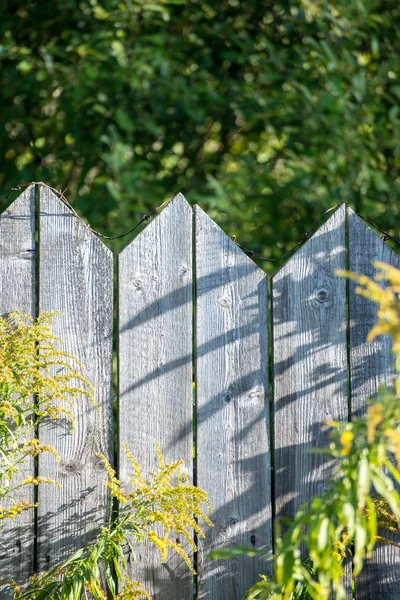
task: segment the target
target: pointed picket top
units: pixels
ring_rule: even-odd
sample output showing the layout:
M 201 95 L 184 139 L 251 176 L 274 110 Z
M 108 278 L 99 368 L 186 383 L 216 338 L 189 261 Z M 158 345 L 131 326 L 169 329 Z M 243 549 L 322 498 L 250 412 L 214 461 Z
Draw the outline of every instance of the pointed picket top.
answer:
M 104 453 L 112 462 L 113 454 L 112 405 L 112 343 L 113 321 L 113 254 L 49 188 L 41 186 L 39 190 L 39 311 L 58 311 L 62 316 L 56 318 L 52 330 L 64 343 L 63 349 L 73 354 L 82 364 L 81 373 L 94 387 L 93 393 L 100 410 L 83 397 L 74 404 L 75 432 L 71 432 L 62 421 L 41 424 L 39 432 L 41 442 L 56 448 L 61 458 L 59 465 L 47 454 L 39 456 L 39 475 L 62 481 L 62 487 L 44 486 L 40 491 L 38 510 L 38 529 L 37 558 L 39 570 L 51 568 L 66 558 L 75 548 L 76 538 L 85 543 L 90 539 L 94 531 L 104 523 L 108 508 L 108 494 L 101 482 L 104 474 L 95 453 Z
M 260 280 L 269 278 L 266 273 L 239 247 L 203 209 L 198 205 L 194 205 L 194 210 L 196 225 L 196 237 L 203 228 L 207 233 L 211 244 L 216 243 L 218 247 L 222 247 L 224 258 L 224 265 L 230 267 L 240 256 L 240 263 L 254 273 L 258 272 Z M 214 255 L 217 260 L 218 253 Z M 212 254 L 210 251 L 210 258 Z
M 273 353 L 275 432 L 275 491 L 277 515 L 292 518 L 300 505 L 323 491 L 328 474 L 324 469 L 324 458 L 306 453 L 305 448 L 320 447 L 327 444 L 322 425 L 328 419 L 346 422 L 348 415 L 347 392 L 346 295 L 346 281 L 335 274 L 336 269 L 346 269 L 345 224 L 345 206 L 341 205 L 334 213 L 303 246 L 298 249 L 272 279 L 273 301 Z
M 143 235 L 147 235 L 149 237 L 154 234 L 156 229 L 162 230 L 163 226 L 163 222 L 169 221 L 169 227 L 174 226 L 170 233 L 174 236 L 174 228 L 179 229 L 181 226 L 181 222 L 187 222 L 188 214 L 192 212 L 192 209 L 182 193 L 179 193 L 174 196 L 162 210 L 156 214 L 149 224 L 146 225 L 141 232 L 120 251 L 119 256 L 120 257 L 126 253 L 131 246 L 131 245 L 138 244 L 140 239 Z
M 234 597 L 242 597 L 260 573 L 269 572 L 266 560 L 242 557 L 229 561 L 212 561 L 207 558 L 209 551 L 228 546 L 247 546 L 271 550 L 271 504 L 268 389 L 267 276 L 218 226 L 201 208 L 195 205 L 196 273 L 196 339 L 197 477 L 198 485 L 207 491 L 213 510 L 213 529 L 207 529 L 205 539 L 200 541 L 199 563 L 198 567 L 202 579 L 198 597 L 219 600 Z
M 98 252 L 102 252 L 112 258 L 112 251 L 103 243 L 99 237 L 92 232 L 88 225 L 63 202 L 52 189 L 44 185 L 40 187 L 40 218 L 43 223 L 47 220 L 52 218 L 56 219 L 58 223 L 56 227 L 59 231 L 60 235 L 71 235 L 69 234 L 79 235 L 80 240 L 90 240 L 95 245 L 99 245 L 102 249 Z M 61 227 L 61 220 L 63 224 Z
M 34 316 L 35 304 L 35 186 L 31 185 L 24 190 L 0 216 L 0 247 L 2 266 L 1 265 L 2 276 L 0 280 L 0 302 L 1 314 L 17 310 Z
M 158 464 L 155 448 L 157 442 L 168 463 L 183 459 L 187 476 L 192 480 L 192 451 L 193 445 L 192 422 L 192 334 L 193 305 L 192 300 L 192 211 L 182 194 L 178 194 L 119 255 L 119 432 L 121 444 L 119 451 L 120 480 L 128 482 L 132 466 L 124 451 L 123 442 L 127 442 L 131 451 L 145 473 L 156 471 Z M 193 595 L 192 576 L 179 556 L 170 556 L 161 566 L 158 552 L 154 547 L 144 546 L 137 553 L 137 560 L 129 563 L 129 576 L 144 583 L 145 588 L 154 598 L 191 600 Z M 192 552 L 180 535 L 179 540 L 190 556 Z
M 347 207 L 347 214 L 349 230 L 349 251 L 351 254 L 351 260 L 354 261 L 354 265 L 359 265 L 361 269 L 363 265 L 367 265 L 371 266 L 371 261 L 378 261 L 387 263 L 399 268 L 400 261 L 400 257 L 380 236 L 377 232 L 356 213 L 349 207 Z M 360 248 L 365 247 L 363 252 L 353 250 L 356 248 Z M 363 271 L 358 272 L 363 273 Z
M 35 185 L 26 188 L 0 216 L 0 317 L 17 310 L 34 317 L 36 300 L 35 295 L 36 284 L 35 277 Z M 22 585 L 33 574 L 34 556 L 34 510 L 22 512 L 15 521 L 10 519 L 3 520 L 0 543 L 1 575 Z M 33 458 L 25 461 L 21 468 L 21 472 L 12 479 L 15 486 L 26 478 L 35 476 Z M 32 486 L 22 486 L 21 490 L 17 490 L 14 494 L 15 502 L 23 500 L 34 504 L 34 491 Z M 3 600 L 11 600 L 14 592 L 1 586 L 0 595 Z
M 0 208 L 0 220 L 4 218 L 19 218 L 17 217 L 23 218 L 29 215 L 29 216 L 34 215 L 35 205 L 35 184 L 30 184 L 8 205 L 6 209 Z
M 344 240 L 344 232 L 345 224 L 346 206 L 343 202 L 328 219 L 297 249 L 273 275 L 272 279 L 281 278 L 287 271 L 294 271 L 298 268 L 293 269 L 293 262 L 298 263 L 300 257 L 304 256 L 308 258 L 312 257 L 317 262 L 321 256 L 320 253 L 325 246 L 327 252 L 329 245 L 329 251 L 335 253 L 335 248 L 331 248 L 332 242 L 335 238 L 342 240 L 340 247 L 336 251 L 344 253 L 345 249 Z M 321 248 L 318 253 L 310 252 L 310 246 L 314 246 L 317 239 L 318 241 L 318 247 Z M 328 237 L 333 239 L 328 244 L 324 244 L 323 239 Z M 343 227 L 343 235 L 336 235 L 334 231 L 338 231 Z

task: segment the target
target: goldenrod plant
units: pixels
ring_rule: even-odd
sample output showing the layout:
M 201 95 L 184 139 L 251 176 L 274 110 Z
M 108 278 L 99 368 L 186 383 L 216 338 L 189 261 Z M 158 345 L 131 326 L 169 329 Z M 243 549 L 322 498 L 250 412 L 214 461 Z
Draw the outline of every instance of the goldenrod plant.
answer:
M 391 335 L 397 374 L 392 387 L 381 390 L 376 398 L 367 402 L 366 415 L 362 418 L 355 418 L 349 423 L 328 422 L 332 429 L 330 445 L 327 449 L 316 449 L 315 452 L 324 453 L 335 465 L 333 476 L 325 493 L 312 499 L 298 510 L 292 522 L 286 523 L 283 531 L 280 521 L 276 523 L 276 544 L 274 558 L 274 578 L 270 580 L 264 577 L 246 593 L 245 600 L 328 600 L 332 593 L 336 600 L 345 600 L 346 596 L 343 580 L 343 561 L 351 552 L 354 578 L 360 573 L 365 558 L 370 556 L 377 541 L 394 544 L 393 541 L 378 534 L 378 526 L 392 532 L 398 532 L 400 520 L 400 496 L 394 485 L 400 483 L 400 313 L 400 271 L 382 263 L 373 263 L 380 271 L 374 280 L 367 277 L 342 271 L 337 273 L 358 282 L 357 292 L 377 303 L 377 322 L 369 334 L 367 342 L 379 335 Z M 306 561 L 301 560 L 301 547 L 306 547 L 309 555 Z M 221 555 L 218 551 L 212 554 L 216 558 L 230 558 L 229 552 Z M 380 285 L 380 281 L 387 281 L 388 287 Z
M 13 312 L 4 318 L 0 318 L 0 521 L 7 518 L 13 518 L 21 512 L 33 507 L 33 504 L 21 498 L 21 487 L 56 482 L 48 478 L 31 476 L 24 479 L 18 476 L 29 458 L 44 452 L 51 452 L 58 458 L 56 450 L 50 446 L 43 444 L 35 437 L 39 423 L 45 418 L 56 419 L 63 417 L 69 419 L 73 428 L 72 406 L 74 402 L 83 396 L 95 403 L 90 384 L 80 373 L 81 366 L 72 355 L 61 350 L 63 342 L 51 333 L 51 327 L 56 313 L 44 313 L 35 320 L 19 312 Z M 16 494 L 19 489 L 18 500 Z
M 337 274 L 344 276 L 355 281 L 359 284 L 356 289 L 357 293 L 369 299 L 378 304 L 377 315 L 377 322 L 368 334 L 367 342 L 372 342 L 378 335 L 390 335 L 392 339 L 392 349 L 396 362 L 396 372 L 395 389 L 396 393 L 400 393 L 400 284 L 400 270 L 379 261 L 374 261 L 373 266 L 380 271 L 376 275 L 374 279 L 361 275 L 341 270 L 337 270 Z M 378 283 L 385 280 L 389 285 L 383 286 Z
M 211 510 L 205 492 L 189 484 L 187 477 L 182 472 L 182 460 L 167 464 L 157 446 L 159 469 L 145 478 L 139 466 L 126 445 L 125 450 L 132 467 L 128 489 L 124 489 L 105 456 L 98 455 L 104 463 L 108 474 L 106 485 L 111 489 L 111 496 L 118 501 L 118 515 L 110 520 L 95 540 L 79 550 L 65 562 L 40 577 L 32 577 L 26 591 L 16 589 L 14 600 L 81 600 L 90 594 L 96 600 L 106 600 L 110 597 L 120 600 L 133 600 L 137 598 L 151 598 L 140 582 L 130 580 L 127 576 L 127 556 L 134 555 L 134 543 L 150 541 L 159 549 L 161 560 L 165 561 L 169 549 L 180 555 L 191 572 L 195 573 L 189 556 L 183 544 L 176 541 L 178 536 L 196 552 L 196 546 L 193 540 L 193 529 L 201 538 L 205 535 L 198 523 L 199 518 L 209 525 L 212 525 L 202 507 Z M 121 591 L 118 593 L 116 580 Z
M 105 484 L 110 490 L 109 520 L 92 542 L 79 549 L 63 563 L 44 574 L 35 574 L 23 588 L 11 581 L 0 581 L 14 587 L 14 600 L 79 600 L 91 597 L 97 600 L 106 600 L 111 597 L 120 600 L 152 599 L 141 583 L 130 580 L 127 574 L 127 556 L 134 555 L 134 544 L 149 541 L 157 547 L 162 561 L 166 560 L 169 549 L 178 554 L 184 561 L 191 572 L 195 573 L 185 545 L 196 552 L 193 531 L 200 537 L 204 536 L 199 520 L 212 526 L 205 512 L 211 510 L 205 491 L 191 485 L 183 471 L 183 461 L 166 463 L 158 446 L 156 450 L 159 464 L 158 470 L 145 478 L 139 466 L 126 444 L 125 451 L 133 469 L 126 489 L 117 478 L 114 470 L 104 455 L 97 455 L 104 463 L 108 476 Z M 15 497 L 17 491 L 24 486 L 58 482 L 42 477 L 29 477 L 22 479 L 18 475 L 29 458 L 44 452 L 51 452 L 58 458 L 57 451 L 34 437 L 41 420 L 67 418 L 74 428 L 73 403 L 82 396 L 96 404 L 91 386 L 81 374 L 81 366 L 72 355 L 59 349 L 62 341 L 50 333 L 55 313 L 44 313 L 35 320 L 17 311 L 0 321 L 0 519 L 12 518 L 35 505 Z

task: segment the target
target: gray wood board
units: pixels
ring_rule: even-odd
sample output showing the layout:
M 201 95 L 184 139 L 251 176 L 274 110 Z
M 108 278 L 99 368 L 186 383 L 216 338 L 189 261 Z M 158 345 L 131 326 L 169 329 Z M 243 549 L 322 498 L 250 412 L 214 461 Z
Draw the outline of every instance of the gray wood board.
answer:
M 365 412 L 365 401 L 375 396 L 379 386 L 386 384 L 394 373 L 394 360 L 391 351 L 391 340 L 389 336 L 380 336 L 370 343 L 366 343 L 366 338 L 376 321 L 377 304 L 355 293 L 356 282 L 349 282 L 349 319 L 351 409 L 353 416 L 363 416 Z M 379 544 L 370 559 L 366 561 L 363 570 L 356 580 L 357 600 L 394 600 L 400 598 L 400 549 L 394 546 Z M 400 269 L 400 257 L 368 226 L 350 209 L 348 209 L 349 245 L 349 271 L 373 277 L 378 271 L 372 265 L 372 261 L 381 261 Z M 400 535 L 388 536 L 388 532 L 382 531 L 383 537 L 389 537 L 399 545 Z
M 209 552 L 222 547 L 244 545 L 271 550 L 271 510 L 268 388 L 267 301 L 267 276 L 223 232 L 197 205 L 195 211 L 196 235 L 196 378 L 197 404 L 197 469 L 198 485 L 208 493 L 213 509 L 212 520 L 215 528 L 208 530 L 199 553 L 199 597 L 211 600 L 240 600 L 250 586 L 259 580 L 259 573 L 269 572 L 268 561 L 257 558 L 239 557 L 229 561 L 212 561 L 206 558 Z
M 8 313 L 18 310 L 33 317 L 35 316 L 35 186 L 31 185 L 0 215 L 0 315 L 4 318 Z M 31 509 L 20 514 L 13 520 L 2 521 L 0 527 L 0 579 L 11 578 L 22 584 L 33 573 L 34 559 L 33 555 L 34 511 Z M 13 483 L 34 475 L 33 459 L 26 461 L 19 475 L 15 477 Z M 31 503 L 35 500 L 33 488 L 27 486 L 15 495 L 16 502 L 23 499 Z M 4 600 L 12 600 L 13 591 L 0 587 L 0 597 Z
M 276 516 L 292 518 L 301 504 L 324 491 L 330 468 L 323 456 L 305 452 L 309 448 L 316 448 L 328 445 L 323 423 L 328 419 L 346 422 L 348 418 L 347 379 L 346 308 L 346 281 L 335 275 L 335 268 L 345 268 L 345 209 L 343 205 L 329 219 L 288 261 L 273 277 L 273 357 L 275 426 L 274 431 L 274 449 Z
M 157 469 L 155 443 L 158 443 L 167 462 L 183 460 L 188 477 L 192 482 L 192 413 L 192 210 L 180 193 L 119 256 L 119 387 L 120 479 L 128 486 L 131 467 L 124 452 L 123 445 L 126 441 L 145 474 Z M 159 553 L 153 546 L 145 545 L 136 548 L 136 562 L 131 563 L 130 576 L 145 583 L 145 588 L 155 600 L 188 600 L 192 598 L 192 576 L 180 557 L 169 555 L 165 563 L 161 564 Z
M 100 451 L 112 460 L 113 453 L 112 388 L 113 276 L 113 255 L 58 198 L 51 190 L 41 187 L 40 191 L 39 284 L 39 299 L 40 311 L 59 311 L 63 315 L 56 318 L 53 331 L 64 343 L 62 349 L 73 354 L 82 364 L 82 373 L 94 387 L 94 394 L 100 410 L 82 396 L 74 405 L 75 431 L 71 432 L 70 424 L 64 419 L 43 424 L 40 428 L 40 441 L 57 448 L 62 460 L 58 465 L 52 455 L 44 454 L 39 457 L 39 475 L 54 478 L 61 483 L 61 489 L 51 485 L 39 486 L 38 529 L 38 564 L 40 570 L 47 570 L 66 558 L 74 550 L 89 541 L 108 515 L 109 494 L 103 483 L 107 477 L 102 463 L 94 454 Z

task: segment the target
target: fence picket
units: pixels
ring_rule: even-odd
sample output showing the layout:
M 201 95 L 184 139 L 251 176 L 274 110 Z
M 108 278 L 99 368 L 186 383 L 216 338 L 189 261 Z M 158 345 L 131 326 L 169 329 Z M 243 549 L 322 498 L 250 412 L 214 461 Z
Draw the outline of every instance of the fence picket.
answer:
M 199 597 L 214 600 L 240 600 L 246 590 L 259 579 L 258 574 L 268 570 L 267 561 L 255 558 L 239 557 L 230 561 L 210 561 L 206 557 L 210 551 L 224 546 L 243 545 L 271 549 L 271 522 L 270 471 L 267 363 L 267 293 L 266 276 L 222 231 L 199 207 L 195 207 L 196 227 L 196 312 L 197 463 L 198 485 L 207 491 L 213 508 L 214 529 L 208 530 L 199 555 Z
M 273 354 L 275 429 L 275 453 L 274 457 L 276 510 L 277 516 L 293 517 L 296 511 L 302 503 L 323 491 L 327 474 L 323 467 L 324 459 L 320 455 L 305 453 L 306 448 L 324 446 L 328 442 L 321 428 L 325 420 L 332 419 L 345 422 L 348 418 L 347 389 L 346 300 L 346 284 L 343 278 L 335 277 L 335 268 L 345 268 L 345 209 L 342 205 L 330 218 L 288 261 L 273 277 Z
M 99 411 L 85 399 L 79 400 L 74 408 L 76 424 L 73 434 L 65 421 L 41 425 L 39 434 L 40 441 L 56 448 L 61 456 L 61 464 L 56 464 L 53 456 L 46 454 L 39 456 L 39 475 L 54 478 L 61 483 L 61 489 L 50 485 L 39 486 L 38 531 L 38 563 L 40 571 L 51 568 L 64 559 L 75 549 L 89 540 L 94 530 L 102 525 L 108 513 L 108 491 L 102 484 L 106 477 L 104 466 L 94 454 L 100 451 L 112 460 L 112 353 L 113 305 L 113 255 L 57 197 L 51 190 L 40 188 L 39 277 L 39 306 L 41 311 L 59 311 L 63 315 L 55 320 L 54 333 L 64 341 L 64 347 L 82 362 L 84 375 L 92 384 Z
M 122 445 L 126 441 L 145 474 L 157 467 L 155 443 L 158 443 L 167 461 L 183 460 L 190 480 L 192 481 L 192 278 L 192 210 L 180 193 L 119 256 L 119 287 L 120 293 L 119 316 L 119 386 L 120 480 L 127 482 L 131 467 Z M 193 592 L 192 576 L 181 558 L 172 555 L 161 566 L 159 552 L 153 547 L 146 545 L 137 548 L 136 559 L 129 570 L 131 576 L 142 581 L 154 600 L 191 600 Z
M 8 313 L 18 310 L 33 317 L 35 316 L 35 188 L 33 184 L 23 192 L 0 217 L 0 315 L 5 317 Z M 34 565 L 34 546 L 33 542 L 34 526 L 34 510 L 29 510 L 20 514 L 16 520 L 8 520 L 1 522 L 0 553 L 0 579 L 11 578 L 20 583 L 25 581 L 32 574 Z M 19 476 L 18 481 L 34 475 L 33 459 L 27 460 Z M 34 503 L 33 489 L 28 487 L 16 493 L 15 500 L 25 500 Z M 14 596 L 11 590 L 0 587 L 1 600 L 10 600 Z
M 168 462 L 182 459 L 191 482 L 195 466 L 194 482 L 207 491 L 213 508 L 214 529 L 206 529 L 205 540 L 199 539 L 197 600 L 239 600 L 262 572 L 271 572 L 268 560 L 238 557 L 229 561 L 210 561 L 206 555 L 217 548 L 244 545 L 271 550 L 271 495 L 268 384 L 267 277 L 198 206 L 193 211 L 180 193 L 119 255 L 119 479 L 128 486 L 130 466 L 122 445 L 126 441 L 145 474 L 157 468 L 156 441 Z M 23 512 L 15 522 L 3 522 L 0 540 L 0 577 L 22 582 L 30 576 L 36 563 L 39 570 L 49 570 L 88 540 L 108 515 L 108 492 L 102 484 L 107 475 L 95 452 L 113 458 L 112 365 L 113 317 L 113 255 L 51 190 L 40 184 L 38 246 L 35 250 L 35 186 L 31 185 L 0 216 L 0 315 L 19 309 L 33 317 L 38 310 L 64 313 L 55 320 L 54 333 L 66 342 L 64 347 L 82 362 L 84 376 L 93 384 L 100 411 L 83 399 L 75 405 L 75 433 L 64 420 L 40 425 L 40 442 L 54 446 L 61 455 L 60 465 L 48 454 L 39 456 L 39 475 L 59 480 L 62 489 L 47 485 L 39 486 L 37 557 L 34 556 L 34 511 Z M 292 517 L 302 503 L 324 490 L 330 471 L 321 455 L 305 453 L 306 448 L 324 446 L 328 441 L 321 424 L 328 419 L 343 421 L 364 414 L 366 401 L 395 373 L 389 338 L 381 337 L 367 345 L 366 338 L 375 321 L 376 305 L 355 293 L 355 284 L 346 280 L 335 275 L 337 267 L 373 276 L 372 261 L 378 260 L 400 268 L 400 259 L 352 210 L 342 205 L 272 278 L 274 426 L 275 510 L 277 517 Z M 130 577 L 142 581 L 154 600 L 193 600 L 193 579 L 182 559 L 171 555 L 163 565 L 157 551 L 150 545 L 137 545 L 135 560 L 128 561 Z M 355 584 L 357 600 L 394 600 L 400 597 L 400 552 L 397 547 L 379 544 Z M 346 565 L 347 599 L 352 598 L 350 562 Z M 20 477 L 34 476 L 34 464 L 29 461 Z M 33 502 L 33 488 L 25 488 L 21 497 Z M 11 600 L 13 593 L 0 588 L 1 600 Z M 399 536 L 383 534 L 399 544 Z M 193 221 L 196 244 L 193 248 Z
M 362 416 L 365 411 L 365 400 L 374 396 L 381 385 L 387 384 L 394 371 L 394 360 L 391 351 L 391 339 L 386 336 L 380 336 L 371 343 L 366 343 L 366 338 L 376 321 L 376 304 L 355 293 L 356 282 L 349 282 L 349 319 L 350 323 L 349 340 L 350 346 L 351 408 L 352 416 Z M 400 548 L 386 544 L 378 544 L 371 559 L 366 561 L 363 570 L 355 582 L 357 600 L 397 600 L 400 596 Z M 400 257 L 368 226 L 349 208 L 348 213 L 349 241 L 349 271 L 364 274 L 371 277 L 377 272 L 372 265 L 372 261 L 382 261 L 400 269 Z M 385 530 L 380 533 L 398 544 L 400 540 L 399 535 L 391 534 Z

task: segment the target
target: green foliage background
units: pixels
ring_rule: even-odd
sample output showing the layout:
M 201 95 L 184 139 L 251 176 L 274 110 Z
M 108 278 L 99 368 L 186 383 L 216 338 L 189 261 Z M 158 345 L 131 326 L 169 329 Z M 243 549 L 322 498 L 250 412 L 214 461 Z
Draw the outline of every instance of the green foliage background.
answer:
M 67 196 L 75 207 L 95 228 L 112 235 L 120 234 L 144 212 L 181 190 L 191 202 L 198 202 L 230 235 L 236 234 L 238 242 L 271 257 L 281 255 L 325 209 L 343 200 L 390 231 L 398 224 L 400 187 L 400 5 L 398 0 L 217 0 L 51 0 L 2 1 L 0 9 L 0 86 L 2 98 L 0 137 L 0 185 L 6 194 L 13 185 L 39 179 L 59 189 L 68 188 Z

